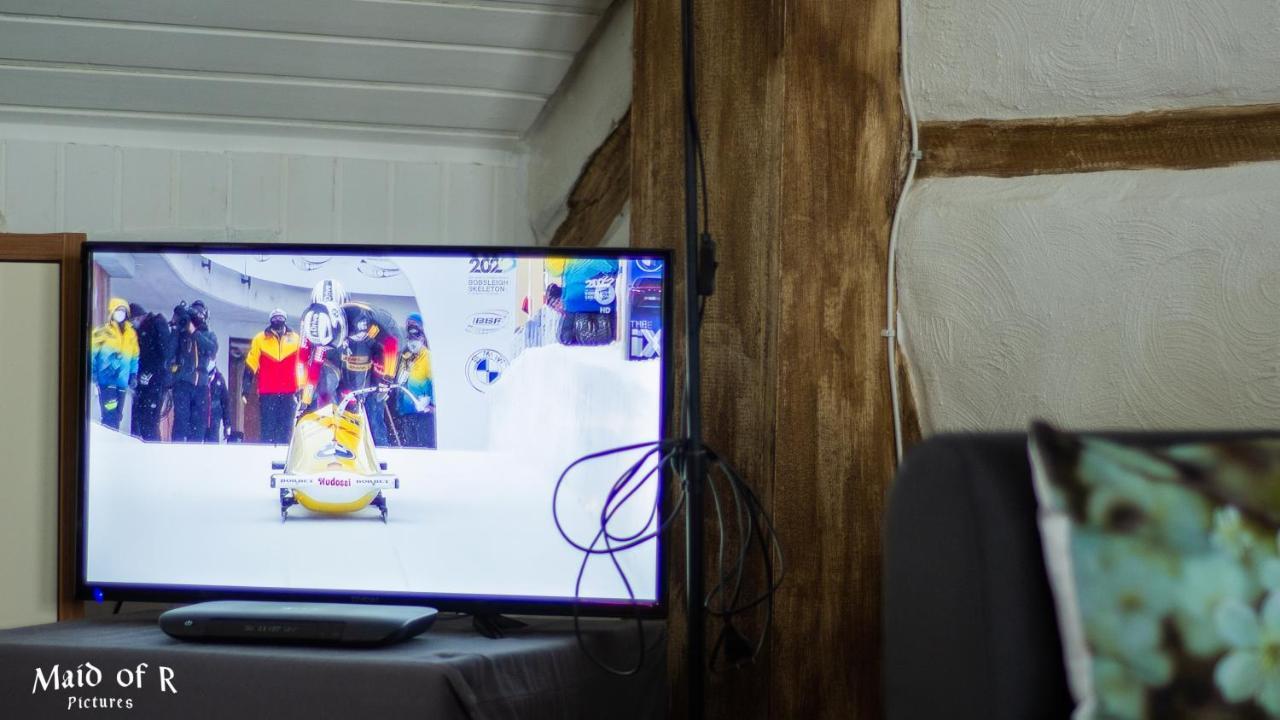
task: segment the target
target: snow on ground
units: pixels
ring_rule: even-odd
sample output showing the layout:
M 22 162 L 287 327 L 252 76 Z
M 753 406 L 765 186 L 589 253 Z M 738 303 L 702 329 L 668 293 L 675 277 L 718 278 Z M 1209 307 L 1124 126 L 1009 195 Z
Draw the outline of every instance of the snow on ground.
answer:
M 556 348 L 524 352 L 503 377 L 492 420 L 499 446 L 489 453 L 382 448 L 378 455 L 400 479 L 400 488 L 385 491 L 390 516 L 384 526 L 373 508 L 338 516 L 313 514 L 295 505 L 287 522 L 280 522 L 278 491 L 269 487 L 272 461 L 284 459 L 284 447 L 145 443 L 93 423 L 87 499 L 87 576 L 90 583 L 227 586 L 531 597 L 570 597 L 582 556 L 559 537 L 552 520 L 551 497 L 554 481 L 568 462 L 584 452 L 657 437 L 659 370 L 656 363 L 627 363 L 614 348 Z M 619 470 L 615 467 L 576 475 L 560 508 L 576 538 L 591 540 L 604 494 Z M 638 598 L 653 599 L 656 591 L 656 548 L 651 542 L 619 556 Z M 606 557 L 593 560 L 583 584 L 583 597 L 626 599 L 626 593 Z M 635 531 L 648 518 L 653 482 L 618 528 Z

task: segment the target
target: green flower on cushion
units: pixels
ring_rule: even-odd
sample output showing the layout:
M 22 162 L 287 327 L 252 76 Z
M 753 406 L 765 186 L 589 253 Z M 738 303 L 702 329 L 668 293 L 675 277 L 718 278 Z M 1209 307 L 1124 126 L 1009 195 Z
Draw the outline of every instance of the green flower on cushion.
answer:
M 1220 604 L 1227 601 L 1247 602 L 1254 594 L 1255 585 L 1246 569 L 1239 562 L 1218 553 L 1195 556 L 1184 561 L 1178 587 L 1176 620 L 1184 646 L 1191 655 L 1202 657 L 1209 657 L 1224 649 L 1225 642 L 1214 626 L 1215 612 Z
M 1074 572 L 1087 640 L 1094 649 L 1123 663 L 1145 684 L 1154 687 L 1168 683 L 1172 673 L 1172 663 L 1161 647 L 1163 618 L 1172 612 L 1176 598 L 1176 570 L 1172 558 L 1147 544 L 1127 538 L 1104 535 L 1081 529 L 1072 534 Z
M 1097 656 L 1093 663 L 1093 679 L 1101 717 L 1112 718 L 1119 720 L 1141 720 L 1147 716 L 1146 686 L 1123 664 L 1106 656 Z
M 1213 529 L 1211 539 L 1212 545 L 1217 549 L 1236 559 L 1245 559 L 1257 545 L 1257 539 L 1255 535 L 1247 525 L 1238 509 L 1232 506 L 1225 506 L 1215 511 L 1213 517 Z
M 1257 562 L 1259 580 L 1262 586 L 1269 590 L 1280 590 L 1280 558 L 1273 556 L 1269 556 L 1263 558 Z M 1280 548 L 1280 533 L 1277 533 L 1277 548 Z
M 1280 593 L 1273 592 L 1267 596 L 1260 615 L 1249 606 L 1239 601 L 1225 601 L 1218 608 L 1215 619 L 1218 630 L 1231 649 L 1216 665 L 1214 675 L 1215 681 L 1224 698 L 1231 702 L 1256 701 L 1271 717 L 1280 717 Z
M 1146 538 L 1161 545 L 1183 552 L 1199 552 L 1208 549 L 1207 537 L 1211 521 L 1211 506 L 1203 497 L 1177 485 L 1155 482 L 1134 475 L 1116 474 L 1094 489 L 1086 501 L 1085 514 L 1089 525 L 1103 531 Z

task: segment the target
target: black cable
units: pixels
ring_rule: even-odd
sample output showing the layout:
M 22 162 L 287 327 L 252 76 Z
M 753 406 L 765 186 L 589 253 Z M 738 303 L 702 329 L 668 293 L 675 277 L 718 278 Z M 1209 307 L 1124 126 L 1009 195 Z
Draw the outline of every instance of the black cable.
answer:
M 681 434 L 679 439 L 625 446 L 587 455 L 571 463 L 557 480 L 552 500 L 556 526 L 564 540 L 584 554 L 575 583 L 573 611 L 575 632 L 581 650 L 600 668 L 617 675 L 633 675 L 643 666 L 646 650 L 643 626 L 631 585 L 616 554 L 659 537 L 690 500 L 690 487 L 696 482 L 694 498 L 701 500 L 700 487 L 710 490 L 718 529 L 715 584 L 689 612 L 701 612 L 723 620 L 709 660 L 713 670 L 722 647 L 729 655 L 730 641 L 737 641 L 735 662 L 754 659 L 762 650 L 772 626 L 775 595 L 785 576 L 785 561 L 772 518 L 757 496 L 732 466 L 703 443 L 690 387 L 696 387 L 699 356 L 697 340 L 709 296 L 713 293 L 717 246 L 712 238 L 707 167 L 697 111 L 694 18 L 691 0 L 682 0 L 682 66 L 685 133 L 686 258 L 687 328 L 690 338 L 686 360 L 680 416 Z M 600 661 L 587 648 L 580 629 L 579 608 L 582 578 L 592 555 L 608 554 L 634 608 L 640 642 L 635 665 L 626 669 L 614 668 Z M 586 546 L 570 538 L 558 518 L 558 494 L 569 473 L 584 462 L 641 449 L 645 452 L 614 481 L 603 504 L 595 537 Z M 619 534 L 609 528 L 614 515 L 667 465 L 681 478 L 679 502 L 667 517 L 658 522 L 659 504 L 655 502 L 643 527 L 629 534 Z M 712 465 L 716 466 L 734 504 L 733 519 L 739 544 L 732 567 L 724 566 L 729 529 Z M 752 544 L 759 546 L 766 589 L 745 602 L 742 597 Z M 753 647 L 734 626 L 733 619 L 764 604 L 764 626 Z M 700 700 L 692 695 L 701 691 L 701 666 L 691 669 L 691 713 L 699 716 Z M 654 455 L 660 455 L 657 464 L 642 475 L 641 471 Z M 690 479 L 692 468 L 702 477 Z
M 575 581 L 573 611 L 575 637 L 582 652 L 598 667 L 611 674 L 624 677 L 635 675 L 643 668 L 646 654 L 653 651 L 648 649 L 644 634 L 643 617 L 640 613 L 631 584 L 617 557 L 617 553 L 624 547 L 610 545 L 608 523 L 623 505 L 619 503 L 604 515 L 601 526 L 590 544 L 584 548 L 566 537 L 571 544 L 583 551 L 583 558 Z M 639 649 L 636 661 L 631 667 L 620 669 L 606 663 L 589 650 L 581 630 L 580 604 L 582 580 L 591 557 L 597 554 L 607 554 L 626 589 L 631 606 L 634 610 Z M 677 505 L 653 533 L 645 536 L 645 541 L 657 537 L 678 517 L 685 501 L 683 492 Z M 631 466 L 614 485 L 611 495 L 628 482 L 638 466 L 652 454 L 649 450 L 641 460 Z M 673 461 L 678 451 L 670 451 L 662 457 L 655 469 L 646 474 L 644 482 L 653 475 L 655 470 Z M 594 454 L 596 457 L 615 454 L 624 450 L 615 449 Z M 603 538 L 605 545 L 605 550 L 596 550 L 596 546 Z M 662 443 L 647 443 L 638 446 L 658 445 Z M 557 516 L 555 520 L 558 528 L 562 527 Z M 637 446 L 627 446 L 626 449 L 635 450 Z M 664 639 L 664 634 L 660 634 L 659 642 Z M 625 547 L 635 547 L 634 542 Z M 570 468 L 580 462 L 576 460 Z

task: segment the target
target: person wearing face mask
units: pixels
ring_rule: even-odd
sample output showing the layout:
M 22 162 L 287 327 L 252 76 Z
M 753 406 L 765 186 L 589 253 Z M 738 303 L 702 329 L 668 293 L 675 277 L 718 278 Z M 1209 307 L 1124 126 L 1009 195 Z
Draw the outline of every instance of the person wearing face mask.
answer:
M 136 332 L 140 351 L 137 387 L 131 404 L 131 434 L 145 441 L 159 441 L 159 423 L 169 365 L 171 361 L 170 330 L 169 322 L 159 313 L 148 313 L 140 304 L 130 303 L 130 321 Z
M 93 331 L 91 337 L 91 376 L 97 390 L 102 424 L 115 430 L 119 429 L 123 412 L 125 396 L 130 388 L 136 387 L 137 381 L 139 349 L 137 335 L 133 326 L 129 323 L 128 303 L 120 298 L 112 298 L 108 304 L 108 321 Z
M 196 300 L 179 315 L 179 336 L 173 366 L 175 370 L 173 378 L 173 418 L 172 441 L 203 442 L 209 421 L 210 399 L 209 381 L 214 366 L 218 345 L 216 336 L 209 327 L 207 309 L 202 301 Z
M 242 399 L 247 403 L 255 377 L 259 411 L 261 442 L 286 445 L 290 440 L 296 407 L 295 395 L 299 389 L 302 367 L 298 351 L 301 343 L 299 335 L 287 326 L 287 315 L 284 310 L 278 308 L 270 312 L 267 327 L 253 338 L 245 363 L 242 385 Z
M 404 386 L 409 392 L 398 391 L 395 406 L 397 424 L 401 445 L 409 447 L 436 448 L 436 420 L 430 350 L 424 330 L 422 316 L 418 313 L 411 313 L 406 319 L 405 344 L 399 358 L 397 378 L 397 384 Z

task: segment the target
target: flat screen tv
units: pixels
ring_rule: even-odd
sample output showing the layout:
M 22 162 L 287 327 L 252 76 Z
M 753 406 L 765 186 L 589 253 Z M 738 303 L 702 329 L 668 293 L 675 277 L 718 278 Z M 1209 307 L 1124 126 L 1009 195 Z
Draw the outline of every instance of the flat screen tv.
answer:
M 574 459 L 613 447 L 662 442 L 668 399 L 669 257 L 660 251 L 506 248 L 110 243 L 89 242 L 85 250 L 78 592 L 82 598 L 183 602 L 227 598 L 421 604 L 458 611 L 661 616 L 665 611 L 664 552 L 658 538 L 588 561 L 565 537 L 587 546 L 598 539 L 603 512 L 615 537 L 650 534 L 663 517 L 663 472 L 655 471 L 619 509 L 609 490 L 631 464 L 655 470 L 659 454 L 644 457 L 644 448 L 584 464 L 557 483 Z

